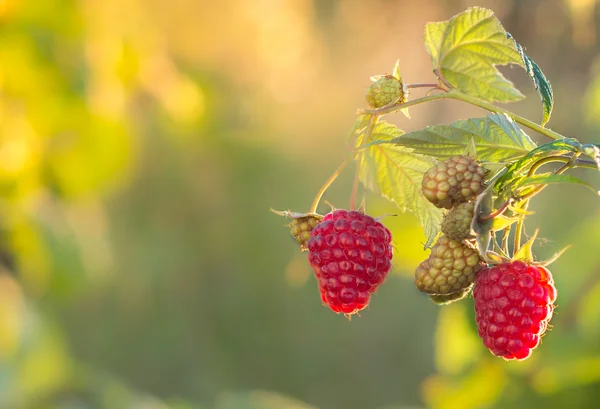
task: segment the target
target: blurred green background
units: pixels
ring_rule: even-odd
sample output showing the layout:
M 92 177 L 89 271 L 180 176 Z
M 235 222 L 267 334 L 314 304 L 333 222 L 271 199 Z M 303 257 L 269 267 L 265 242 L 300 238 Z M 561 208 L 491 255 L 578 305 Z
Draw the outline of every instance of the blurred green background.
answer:
M 0 0 L 0 409 L 207 409 L 337 409 L 597 408 L 600 395 L 600 215 L 598 199 L 579 187 L 550 187 L 534 200 L 527 230 L 541 229 L 536 253 L 544 259 L 568 244 L 575 246 L 552 266 L 559 293 L 553 326 L 531 358 L 519 364 L 492 357 L 474 332 L 472 299 L 439 309 L 415 290 L 410 278 L 416 265 L 428 254 L 421 249 L 424 237 L 413 215 L 386 218 L 395 236 L 395 267 L 367 310 L 349 321 L 323 307 L 309 266 L 284 227 L 285 220 L 269 212 L 270 208 L 306 211 L 318 189 L 346 155 L 345 141 L 372 75 L 390 72 L 398 57 L 407 82 L 430 82 L 434 79 L 423 43 L 424 23 L 446 19 L 472 5 L 492 7 L 505 26 L 544 70 L 554 87 L 556 102 L 551 128 L 585 142 L 600 141 L 600 78 L 599 9 L 593 0 L 466 1 L 256 0 L 197 1 L 193 0 Z M 413 119 L 391 118 L 407 131 L 484 113 L 458 102 L 443 102 L 410 108 Z M 503 69 L 529 97 L 511 108 L 532 119 L 540 119 L 539 100 L 524 71 Z M 338 207 L 347 206 L 353 171 L 346 171 L 324 197 Z M 393 205 L 368 194 L 367 209 L 371 214 L 395 213 Z M 598 186 L 597 175 L 582 172 L 579 176 Z

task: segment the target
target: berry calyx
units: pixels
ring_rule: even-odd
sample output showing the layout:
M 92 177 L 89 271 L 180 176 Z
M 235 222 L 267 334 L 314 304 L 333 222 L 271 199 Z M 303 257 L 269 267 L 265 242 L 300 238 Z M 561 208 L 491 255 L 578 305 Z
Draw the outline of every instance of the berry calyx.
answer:
M 453 293 L 447 294 L 429 294 L 428 297 L 434 304 L 439 305 L 446 305 L 460 300 L 468 296 L 469 293 L 471 292 L 472 286 L 468 287 Z
M 369 106 L 376 109 L 392 104 L 406 102 L 406 97 L 404 88 L 401 80 L 391 75 L 387 75 L 378 79 L 368 87 L 366 94 L 366 100 Z
M 415 278 L 414 282 L 417 288 L 421 291 L 430 294 L 452 294 L 470 286 L 473 282 L 477 273 L 486 266 L 475 249 L 461 242 L 451 239 L 446 236 L 441 236 L 432 248 L 429 258 L 420 264 L 415 271 Z
M 491 353 L 507 360 L 523 360 L 530 356 L 533 349 L 537 347 L 543 334 L 546 330 L 553 313 L 553 305 L 557 296 L 551 272 L 544 267 L 534 265 L 521 261 L 510 261 L 482 270 L 476 277 L 473 292 L 478 333 Z
M 363 309 L 368 305 L 371 296 L 384 281 L 391 268 L 392 250 L 390 231 L 381 223 L 372 217 L 357 211 L 350 211 L 338 209 L 326 215 L 323 220 L 312 231 L 308 244 L 308 259 L 317 279 L 322 300 L 332 311 L 349 315 L 354 314 Z
M 475 202 L 468 202 L 460 204 L 457 206 L 445 216 L 442 222 L 441 229 L 442 233 L 454 240 L 459 241 L 465 240 L 473 237 L 471 233 L 471 225 L 474 215 Z
M 422 192 L 427 199 L 438 208 L 445 208 L 449 209 L 458 204 L 472 200 L 485 189 L 484 181 L 487 172 L 476 160 L 468 156 L 463 155 L 450 158 L 428 169 L 424 175 L 422 182 Z

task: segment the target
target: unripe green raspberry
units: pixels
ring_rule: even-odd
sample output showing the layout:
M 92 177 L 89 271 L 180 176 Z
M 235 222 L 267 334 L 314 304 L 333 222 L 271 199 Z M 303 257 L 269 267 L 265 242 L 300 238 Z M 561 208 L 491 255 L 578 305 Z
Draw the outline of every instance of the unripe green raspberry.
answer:
M 290 228 L 290 232 L 292 236 L 299 245 L 302 251 L 308 251 L 307 242 L 310 237 L 312 231 L 318 223 L 323 220 L 324 216 L 314 213 L 300 213 L 288 211 L 279 211 L 271 209 L 272 212 L 278 215 L 293 219 L 287 226 Z
M 415 272 L 415 285 L 421 291 L 430 294 L 450 294 L 461 290 L 470 286 L 474 282 L 475 274 L 485 266 L 476 250 L 459 241 L 453 240 L 445 236 L 441 236 L 432 248 L 429 258 L 418 266 Z
M 446 305 L 462 299 L 468 296 L 472 288 L 472 285 L 468 287 L 453 293 L 447 294 L 428 294 L 428 296 L 433 303 L 437 305 Z
M 300 246 L 302 251 L 307 251 L 307 242 L 311 235 L 311 233 L 314 228 L 319 222 L 323 220 L 323 216 L 316 214 L 310 214 L 297 218 L 293 218 L 289 225 L 291 234 Z
M 366 98 L 367 102 L 371 108 L 380 108 L 391 104 L 407 102 L 402 82 L 393 76 L 391 75 L 387 75 L 379 79 L 369 86 L 366 93 Z
M 442 222 L 441 229 L 442 233 L 451 239 L 458 241 L 468 239 L 473 237 L 471 233 L 471 223 L 474 216 L 474 212 L 475 202 L 466 202 L 458 205 L 445 216 Z
M 422 182 L 422 191 L 425 197 L 438 208 L 445 208 L 449 209 L 458 204 L 466 202 L 473 199 L 485 189 L 484 181 L 487 172 L 485 168 L 481 167 L 476 160 L 468 156 L 455 156 L 444 161 L 430 168 L 424 175 Z

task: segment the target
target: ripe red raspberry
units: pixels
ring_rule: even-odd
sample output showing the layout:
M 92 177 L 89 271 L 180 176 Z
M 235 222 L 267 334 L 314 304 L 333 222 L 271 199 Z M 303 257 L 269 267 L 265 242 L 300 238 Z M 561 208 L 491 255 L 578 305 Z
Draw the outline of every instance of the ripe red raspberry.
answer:
M 432 248 L 429 258 L 420 264 L 415 271 L 415 285 L 421 291 L 430 294 L 449 294 L 457 292 L 468 287 L 473 283 L 475 276 L 485 265 L 475 249 L 461 242 L 453 240 L 445 236 L 441 236 Z
M 322 301 L 334 311 L 348 315 L 356 313 L 367 306 L 371 295 L 385 279 L 391 267 L 392 251 L 390 231 L 382 224 L 370 216 L 357 211 L 336 210 L 324 217 L 323 221 L 314 228 L 308 241 L 308 258 L 319 284 Z
M 530 356 L 531 352 L 539 343 L 553 314 L 553 304 L 556 299 L 557 294 L 550 271 L 543 267 L 530 265 L 522 261 L 512 261 L 484 269 L 477 275 L 473 292 L 477 325 L 479 335 L 483 340 L 484 345 L 495 355 L 508 360 L 514 359 L 523 360 Z
M 474 199 L 477 195 L 483 191 L 486 172 L 485 168 L 481 167 L 476 160 L 468 156 L 455 156 L 444 161 L 430 168 L 424 175 L 422 182 L 422 191 L 425 197 L 437 207 L 450 209 L 456 205 Z
M 460 204 L 447 214 L 442 221 L 441 230 L 445 235 L 454 240 L 461 241 L 472 237 L 471 234 L 471 223 L 474 216 L 474 212 L 475 202 L 468 202 Z
M 367 102 L 371 108 L 380 108 L 395 103 L 402 103 L 406 101 L 406 97 L 402 82 L 392 75 L 386 75 L 376 81 L 367 88 L 366 98 Z

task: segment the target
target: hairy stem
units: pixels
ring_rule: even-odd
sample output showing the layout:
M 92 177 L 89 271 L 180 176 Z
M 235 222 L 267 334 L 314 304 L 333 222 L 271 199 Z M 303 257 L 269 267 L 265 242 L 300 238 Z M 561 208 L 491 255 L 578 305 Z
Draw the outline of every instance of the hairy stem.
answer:
M 438 83 L 416 83 L 414 84 L 405 84 L 406 88 L 410 89 L 415 88 L 435 88 L 440 89 L 440 84 Z
M 503 214 L 505 210 L 509 207 L 513 200 L 512 198 L 509 198 L 500 208 L 493 212 L 487 215 L 479 217 L 479 220 L 483 221 L 490 220 Z
M 354 156 L 348 156 L 329 178 L 321 188 L 317 194 L 309 211 L 309 213 L 316 213 L 319 203 L 323 195 L 328 188 L 333 183 L 350 160 L 354 159 Z
M 514 240 L 513 253 L 513 257 L 516 255 L 519 250 L 521 246 L 521 239 L 523 231 L 524 223 L 524 218 L 521 218 L 516 224 Z M 522 207 L 522 211 L 526 211 L 529 203 L 527 199 L 523 204 Z
M 563 158 L 567 159 L 562 167 L 556 170 L 553 174 L 561 174 L 565 172 L 576 165 L 580 153 L 576 153 L 570 158 Z M 544 184 L 530 192 L 522 196 L 520 196 L 520 200 L 528 200 L 538 194 L 548 186 L 547 184 Z M 529 176 L 533 175 L 533 171 L 532 173 L 530 169 Z M 537 169 L 545 163 L 543 163 L 535 168 Z M 537 162 L 539 163 L 543 161 L 543 159 Z M 558 159 L 558 157 L 554 157 L 554 159 Z M 531 167 L 537 165 L 537 163 Z
M 450 90 L 450 91 L 427 96 L 413 100 L 404 103 L 373 110 L 363 110 L 362 112 L 378 115 L 382 115 L 395 112 L 408 107 L 418 105 L 427 102 L 445 99 L 453 99 L 465 102 L 489 111 L 495 113 L 504 114 L 508 116 L 516 122 L 553 140 L 564 139 L 564 136 L 512 112 L 496 106 L 490 103 L 468 95 L 456 90 Z
M 505 228 L 504 229 L 502 235 L 502 250 L 506 255 L 510 254 L 508 252 L 508 242 L 510 234 L 511 228 L 511 226 L 510 225 Z

